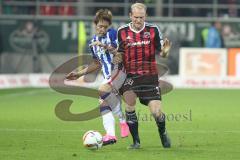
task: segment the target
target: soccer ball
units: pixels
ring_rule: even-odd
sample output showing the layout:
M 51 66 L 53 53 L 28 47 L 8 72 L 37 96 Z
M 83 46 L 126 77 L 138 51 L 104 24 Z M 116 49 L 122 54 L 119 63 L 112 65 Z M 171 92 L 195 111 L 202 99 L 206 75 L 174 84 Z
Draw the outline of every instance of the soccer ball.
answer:
M 91 131 L 87 131 L 83 136 L 83 145 L 87 148 L 93 150 L 95 150 L 101 148 L 103 143 L 103 138 L 101 134 L 97 131 L 89 130 Z

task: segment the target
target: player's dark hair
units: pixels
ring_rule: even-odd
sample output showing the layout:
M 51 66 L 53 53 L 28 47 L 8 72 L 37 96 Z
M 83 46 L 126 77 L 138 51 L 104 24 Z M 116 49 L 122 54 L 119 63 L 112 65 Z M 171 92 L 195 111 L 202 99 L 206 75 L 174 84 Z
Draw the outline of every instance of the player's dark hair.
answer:
M 112 14 L 110 10 L 106 9 L 101 9 L 97 11 L 94 19 L 94 23 L 97 25 L 99 22 L 100 21 L 104 21 L 102 20 L 109 22 L 110 26 L 112 23 Z

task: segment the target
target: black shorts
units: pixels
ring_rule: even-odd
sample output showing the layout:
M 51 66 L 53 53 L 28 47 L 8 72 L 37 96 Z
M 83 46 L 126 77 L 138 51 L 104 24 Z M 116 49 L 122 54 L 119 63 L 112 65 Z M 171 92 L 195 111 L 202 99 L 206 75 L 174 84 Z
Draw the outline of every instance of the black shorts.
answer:
M 161 100 L 161 91 L 159 87 L 158 76 L 159 75 L 139 75 L 127 74 L 126 80 L 120 89 L 120 93 L 122 94 L 127 91 L 131 90 L 134 91 L 139 99 L 140 103 L 144 105 L 148 105 L 148 103 L 152 100 Z

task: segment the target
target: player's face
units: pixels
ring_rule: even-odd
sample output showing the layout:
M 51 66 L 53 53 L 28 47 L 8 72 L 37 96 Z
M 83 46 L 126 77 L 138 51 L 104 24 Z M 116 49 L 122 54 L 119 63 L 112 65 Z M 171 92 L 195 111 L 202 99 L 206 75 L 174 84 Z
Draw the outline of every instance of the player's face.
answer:
M 108 29 L 110 25 L 108 21 L 106 21 L 102 20 L 104 21 L 99 21 L 97 25 L 96 26 L 96 34 L 99 36 L 104 36 L 107 32 Z
M 132 21 L 132 27 L 137 30 L 141 30 L 143 28 L 146 17 L 146 11 L 144 9 L 134 8 L 130 14 L 130 17 Z

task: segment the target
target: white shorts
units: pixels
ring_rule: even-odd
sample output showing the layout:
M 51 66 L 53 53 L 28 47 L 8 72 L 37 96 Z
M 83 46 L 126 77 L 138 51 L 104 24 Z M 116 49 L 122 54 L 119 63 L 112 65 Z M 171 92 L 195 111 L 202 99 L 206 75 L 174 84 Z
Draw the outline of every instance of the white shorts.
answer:
M 111 78 L 107 79 L 104 80 L 102 84 L 106 84 L 107 83 L 112 86 L 113 89 L 118 90 L 120 89 L 124 82 L 126 78 L 126 75 L 124 67 L 122 70 L 116 69 L 112 70 L 111 74 Z

